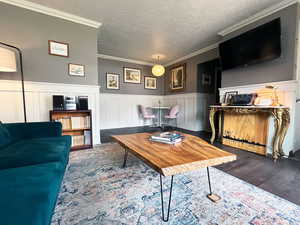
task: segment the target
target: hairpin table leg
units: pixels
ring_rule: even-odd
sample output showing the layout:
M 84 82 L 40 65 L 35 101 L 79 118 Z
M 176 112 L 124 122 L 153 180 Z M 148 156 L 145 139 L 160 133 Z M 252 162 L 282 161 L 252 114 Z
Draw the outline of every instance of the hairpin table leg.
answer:
M 123 168 L 127 167 L 126 166 L 127 158 L 128 154 L 128 150 L 126 148 L 125 150 L 124 159 L 122 167 Z
M 167 211 L 167 217 L 165 218 L 164 204 L 163 195 L 162 180 L 162 176 L 160 173 L 160 183 L 161 197 L 162 213 L 162 219 L 165 223 L 166 222 L 169 220 L 170 207 L 171 203 L 172 192 L 173 184 L 173 175 L 171 178 L 171 184 L 170 188 L 169 199 Z
M 207 167 L 208 185 L 209 183 L 209 194 L 207 196 L 210 200 L 214 202 L 219 202 L 217 201 L 221 200 L 221 197 L 217 195 L 212 193 L 211 183 L 210 178 L 209 167 Z

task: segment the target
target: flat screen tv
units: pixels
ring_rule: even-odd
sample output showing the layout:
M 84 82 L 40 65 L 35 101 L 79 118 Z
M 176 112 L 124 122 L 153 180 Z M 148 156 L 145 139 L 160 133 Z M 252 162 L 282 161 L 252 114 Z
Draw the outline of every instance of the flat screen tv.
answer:
M 231 39 L 224 42 L 219 45 L 220 54 L 222 65 L 222 70 L 228 70 L 237 67 L 246 66 L 259 63 L 266 61 L 272 60 L 281 56 L 281 25 L 280 18 L 279 18 L 256 28 L 245 33 L 241 35 Z

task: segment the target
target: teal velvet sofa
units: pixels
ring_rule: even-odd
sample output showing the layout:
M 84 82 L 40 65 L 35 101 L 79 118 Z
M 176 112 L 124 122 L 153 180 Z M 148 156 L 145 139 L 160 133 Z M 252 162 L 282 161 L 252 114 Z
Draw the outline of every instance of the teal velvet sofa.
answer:
M 57 197 L 59 193 L 65 170 L 68 163 L 69 153 L 71 146 L 71 136 L 62 136 L 62 127 L 60 123 L 54 122 L 38 122 L 36 123 L 24 123 L 0 124 L 0 224 L 7 225 L 49 225 L 55 208 Z

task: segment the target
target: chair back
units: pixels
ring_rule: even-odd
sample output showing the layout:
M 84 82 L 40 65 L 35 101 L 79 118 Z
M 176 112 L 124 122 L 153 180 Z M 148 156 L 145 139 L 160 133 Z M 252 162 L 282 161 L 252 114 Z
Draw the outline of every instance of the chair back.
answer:
M 178 113 L 179 115 L 179 105 L 174 105 L 176 106 L 171 107 L 169 114 L 169 116 L 174 118 L 177 117 Z
M 141 114 L 143 118 L 147 117 L 149 114 L 147 111 L 146 107 L 142 106 L 144 105 L 139 105 L 139 109 Z

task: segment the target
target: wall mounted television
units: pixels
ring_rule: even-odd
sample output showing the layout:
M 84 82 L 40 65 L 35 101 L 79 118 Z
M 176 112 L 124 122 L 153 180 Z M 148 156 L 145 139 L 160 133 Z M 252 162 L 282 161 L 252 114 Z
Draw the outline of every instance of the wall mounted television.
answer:
M 219 45 L 219 49 L 222 65 L 222 70 L 227 70 L 232 69 L 237 67 L 246 66 L 263 62 L 275 59 L 281 56 L 281 22 L 279 18 L 258 27 L 243 34 L 231 39 L 224 42 Z

